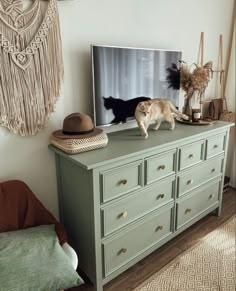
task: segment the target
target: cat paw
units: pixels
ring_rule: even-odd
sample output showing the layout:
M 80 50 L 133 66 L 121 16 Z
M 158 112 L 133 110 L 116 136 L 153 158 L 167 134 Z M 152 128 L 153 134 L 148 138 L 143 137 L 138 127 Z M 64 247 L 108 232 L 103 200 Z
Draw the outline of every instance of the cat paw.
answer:
M 145 134 L 144 137 L 146 140 L 148 138 L 148 134 Z

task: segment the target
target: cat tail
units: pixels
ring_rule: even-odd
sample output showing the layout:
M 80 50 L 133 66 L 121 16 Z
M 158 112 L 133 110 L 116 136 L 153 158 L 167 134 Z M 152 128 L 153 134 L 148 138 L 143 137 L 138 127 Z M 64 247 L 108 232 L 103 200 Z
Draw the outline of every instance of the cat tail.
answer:
M 186 115 L 182 113 L 177 109 L 176 108 L 172 102 L 169 102 L 171 111 L 173 112 L 178 116 L 185 120 L 189 120 L 189 116 Z

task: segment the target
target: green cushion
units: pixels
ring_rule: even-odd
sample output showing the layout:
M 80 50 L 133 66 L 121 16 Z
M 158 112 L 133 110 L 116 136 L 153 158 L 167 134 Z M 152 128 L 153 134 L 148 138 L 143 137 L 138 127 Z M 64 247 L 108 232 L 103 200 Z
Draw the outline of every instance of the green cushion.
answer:
M 71 263 L 61 247 L 54 229 L 54 225 L 43 225 L 41 226 L 33 227 L 22 230 L 0 233 L 0 290 L 5 291 L 54 291 L 68 288 L 82 284 L 83 281 L 72 267 Z

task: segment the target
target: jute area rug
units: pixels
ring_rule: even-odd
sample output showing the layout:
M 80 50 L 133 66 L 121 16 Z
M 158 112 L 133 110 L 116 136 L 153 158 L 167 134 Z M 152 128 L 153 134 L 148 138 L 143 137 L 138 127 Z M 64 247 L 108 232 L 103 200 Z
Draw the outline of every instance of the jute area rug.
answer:
M 135 289 L 135 291 L 178 291 L 236 291 L 236 214 L 222 225 L 206 236 L 196 245 L 186 251 L 174 259 L 167 265 L 148 279 Z

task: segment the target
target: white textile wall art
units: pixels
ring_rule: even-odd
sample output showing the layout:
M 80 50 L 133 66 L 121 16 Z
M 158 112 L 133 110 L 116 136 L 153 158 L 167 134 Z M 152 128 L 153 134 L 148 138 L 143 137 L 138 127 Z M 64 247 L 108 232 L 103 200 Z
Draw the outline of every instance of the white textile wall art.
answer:
M 28 8 L 24 9 L 22 1 L 18 0 L 0 0 L 0 125 L 8 128 L 11 132 L 20 134 L 22 136 L 35 134 L 45 127 L 50 114 L 55 108 L 55 104 L 60 94 L 60 90 L 64 75 L 64 70 L 62 54 L 61 41 L 57 0 L 52 0 L 46 1 L 34 0 Z

